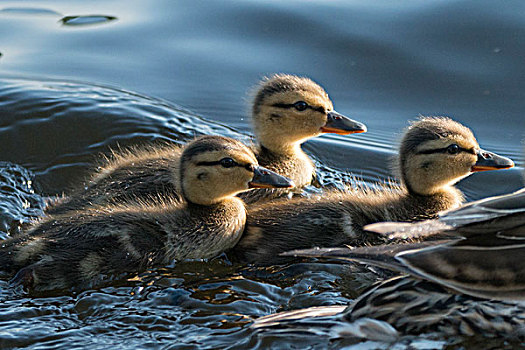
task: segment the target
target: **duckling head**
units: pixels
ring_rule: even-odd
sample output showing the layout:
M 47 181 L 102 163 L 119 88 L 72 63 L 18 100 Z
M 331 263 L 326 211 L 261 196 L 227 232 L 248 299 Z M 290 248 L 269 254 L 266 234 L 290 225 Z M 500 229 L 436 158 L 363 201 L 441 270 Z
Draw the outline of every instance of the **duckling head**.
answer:
M 511 168 L 515 165 L 510 159 L 481 149 L 471 130 L 449 118 L 441 117 L 424 117 L 412 123 L 405 133 L 402 139 L 399 151 L 399 165 L 402 179 L 408 190 L 412 192 L 424 195 L 429 195 L 437 193 L 452 185 L 473 172 Z
M 287 188 L 295 186 L 292 181 L 269 170 L 259 166 L 256 157 L 250 149 L 240 142 L 232 139 L 218 136 L 205 136 L 192 141 L 184 148 L 180 161 L 180 186 L 182 194 L 188 202 L 204 205 L 213 205 L 246 190 L 253 188 Z
M 272 151 L 280 153 L 286 153 L 295 151 L 299 145 L 308 139 L 326 133 L 348 134 L 366 132 L 366 125 L 346 117 L 334 111 L 332 102 L 323 88 L 308 78 L 284 74 L 277 74 L 263 80 L 256 91 L 252 109 L 252 116 L 255 134 L 261 145 Z

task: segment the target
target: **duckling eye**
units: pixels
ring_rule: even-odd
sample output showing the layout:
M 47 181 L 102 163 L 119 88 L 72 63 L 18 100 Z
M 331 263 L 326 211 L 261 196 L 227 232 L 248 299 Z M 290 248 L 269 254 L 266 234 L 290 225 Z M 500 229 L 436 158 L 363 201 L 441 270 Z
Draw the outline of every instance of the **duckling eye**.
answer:
M 224 158 L 220 160 L 220 165 L 226 168 L 230 168 L 237 165 L 237 163 L 231 158 Z
M 460 149 L 460 148 L 457 144 L 453 144 L 447 147 L 447 152 L 450 154 L 455 154 L 459 153 Z
M 308 108 L 308 104 L 306 102 L 302 101 L 299 101 L 293 104 L 294 108 L 299 111 L 303 111 L 307 109 Z

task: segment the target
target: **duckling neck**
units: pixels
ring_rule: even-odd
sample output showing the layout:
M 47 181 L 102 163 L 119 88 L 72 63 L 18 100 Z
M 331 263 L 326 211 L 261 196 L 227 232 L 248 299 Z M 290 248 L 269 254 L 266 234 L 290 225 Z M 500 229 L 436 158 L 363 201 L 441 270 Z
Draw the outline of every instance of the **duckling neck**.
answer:
M 417 207 L 425 208 L 426 213 L 420 213 L 425 218 L 433 218 L 439 211 L 453 209 L 461 205 L 464 201 L 464 196 L 461 191 L 452 186 L 445 186 L 429 194 L 417 193 L 409 188 L 408 193 L 407 200 L 413 202 L 414 206 Z
M 264 145 L 259 145 L 257 157 L 260 165 L 261 165 L 279 173 L 293 180 L 297 188 L 301 188 L 310 184 L 315 174 L 315 165 L 306 153 L 301 149 L 300 144 L 298 144 L 292 148 L 284 150 L 279 148 L 277 151 L 268 148 Z
M 278 155 L 292 157 L 301 155 L 305 155 L 305 154 L 301 147 L 301 143 L 298 142 L 294 143 L 277 143 L 275 144 L 266 142 L 266 143 L 260 145 L 260 151 L 266 153 L 272 153 Z

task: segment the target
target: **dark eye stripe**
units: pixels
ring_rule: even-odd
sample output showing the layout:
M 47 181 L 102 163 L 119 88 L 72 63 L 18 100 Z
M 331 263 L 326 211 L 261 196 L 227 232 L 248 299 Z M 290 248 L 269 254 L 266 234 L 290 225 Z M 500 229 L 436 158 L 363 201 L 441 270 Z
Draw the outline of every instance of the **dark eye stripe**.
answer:
M 273 107 L 284 108 L 288 109 L 291 108 L 295 108 L 295 104 L 289 104 L 277 103 L 272 105 Z M 325 111 L 324 107 L 316 107 L 308 105 L 307 104 L 307 108 L 308 108 L 321 113 L 325 113 Z
M 202 166 L 209 166 L 220 165 L 220 161 L 214 161 L 212 162 L 198 162 L 197 165 Z
M 444 148 L 426 150 L 417 152 L 416 154 L 424 154 L 443 153 L 447 153 L 448 151 L 448 146 Z M 476 153 L 474 149 L 468 149 L 460 147 L 459 146 L 459 151 L 462 152 L 464 152 L 476 155 Z
M 195 165 L 202 166 L 212 166 L 221 165 L 221 161 L 213 161 L 211 162 L 199 162 Z M 252 164 L 248 163 L 249 164 L 238 164 L 238 163 L 233 166 L 241 167 L 245 167 L 244 168 L 249 171 L 254 172 L 254 168 Z

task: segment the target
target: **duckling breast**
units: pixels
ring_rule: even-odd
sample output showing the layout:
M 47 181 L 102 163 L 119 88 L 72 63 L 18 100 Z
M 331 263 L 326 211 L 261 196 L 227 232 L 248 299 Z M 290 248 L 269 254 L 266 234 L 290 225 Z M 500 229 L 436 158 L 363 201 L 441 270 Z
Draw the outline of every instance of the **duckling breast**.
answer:
M 201 213 L 192 213 L 194 222 L 184 224 L 188 227 L 194 227 L 191 229 L 181 229 L 179 222 L 174 228 L 165 228 L 169 232 L 166 247 L 167 254 L 165 263 L 170 263 L 174 260 L 193 259 L 207 259 L 215 257 L 221 254 L 225 251 L 234 247 L 240 239 L 244 230 L 246 221 L 246 211 L 243 201 L 237 198 L 232 198 L 226 200 L 212 208 L 201 208 Z
M 305 186 L 310 185 L 315 174 L 315 165 L 308 155 L 301 150 L 300 147 L 294 152 L 290 154 L 280 154 L 270 151 L 263 147 L 262 146 L 257 154 L 257 158 L 260 165 L 278 173 L 279 174 L 287 177 L 294 181 L 297 188 L 301 188 Z

